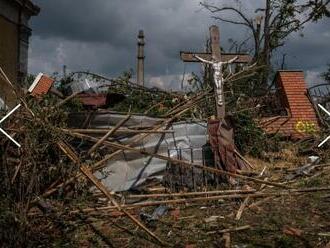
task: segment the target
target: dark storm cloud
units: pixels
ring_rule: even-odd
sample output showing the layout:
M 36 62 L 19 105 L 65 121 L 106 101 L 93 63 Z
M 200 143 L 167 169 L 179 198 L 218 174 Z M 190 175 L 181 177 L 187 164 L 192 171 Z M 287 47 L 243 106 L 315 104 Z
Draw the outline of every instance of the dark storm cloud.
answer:
M 69 43 L 76 43 L 78 48 L 81 43 L 86 44 L 86 48 L 100 54 L 95 62 L 93 58 L 85 57 L 92 68 L 95 63 L 99 65 L 97 72 L 109 74 L 121 72 L 128 67 L 135 68 L 136 46 L 136 36 L 139 29 L 144 29 L 146 36 L 146 67 L 147 73 L 155 75 L 163 74 L 167 71 L 171 73 L 177 73 L 179 66 L 179 49 L 202 48 L 207 27 L 210 20 L 206 14 L 201 12 L 196 13 L 200 8 L 198 1 L 179 1 L 173 0 L 159 1 L 151 0 L 123 1 L 119 0 L 111 1 L 100 0 L 92 1 L 83 0 L 77 1 L 61 1 L 34 1 L 41 6 L 41 12 L 39 16 L 34 18 L 32 22 L 33 34 L 31 49 L 31 70 L 37 70 L 32 62 L 42 58 L 44 54 L 39 49 L 43 44 L 52 43 L 55 47 L 51 53 L 59 49 L 66 55 L 63 62 L 68 64 L 69 68 L 76 69 L 82 63 L 72 54 L 72 50 L 78 50 L 73 47 L 68 48 Z M 82 54 L 89 54 L 89 52 L 80 50 Z M 99 49 L 102 43 L 103 49 Z M 35 53 L 39 55 L 36 59 Z
M 208 26 L 214 23 L 207 11 L 200 9 L 199 0 L 81 0 L 60 0 L 54 1 L 48 0 L 33 0 L 42 8 L 39 16 L 32 18 L 31 24 L 33 31 L 30 48 L 30 72 L 35 73 L 41 71 L 51 72 L 60 71 L 63 64 L 67 65 L 70 70 L 87 70 L 111 76 L 115 76 L 130 68 L 135 69 L 136 49 L 136 36 L 139 29 L 144 29 L 146 37 L 146 45 L 145 49 L 146 57 L 146 72 L 149 76 L 171 78 L 169 75 L 183 74 L 183 64 L 179 58 L 179 50 L 202 50 L 208 35 Z M 305 38 L 293 36 L 288 39 L 287 46 L 280 51 L 288 54 L 287 62 L 292 66 L 308 70 L 319 70 L 328 58 L 323 49 L 330 49 L 329 21 L 305 27 Z M 241 40 L 247 35 L 246 30 L 231 25 L 221 24 L 221 41 L 225 48 L 229 47 L 227 40 L 231 38 Z M 258 1 L 253 0 L 246 4 L 246 10 L 251 11 Z M 186 72 L 193 70 L 196 66 L 187 65 Z M 217 1 L 225 3 L 228 1 Z M 159 85 L 161 80 L 157 79 Z
M 330 19 L 328 18 L 316 23 L 310 23 L 305 26 L 301 33 L 297 33 L 289 37 L 284 47 L 278 51 L 276 55 L 278 64 L 280 66 L 282 58 L 282 54 L 286 54 L 285 65 L 286 65 L 285 69 L 301 69 L 305 71 L 306 81 L 309 85 L 313 85 L 324 82 L 320 77 L 320 73 L 326 71 L 326 65 L 330 63 Z
M 330 62 L 330 18 L 321 21 L 317 23 L 309 23 L 303 31 L 303 36 L 295 35 L 289 38 L 287 45 L 283 50 L 285 53 L 289 54 L 288 61 L 291 66 L 297 68 L 302 66 L 309 69 L 317 68 L 326 64 Z

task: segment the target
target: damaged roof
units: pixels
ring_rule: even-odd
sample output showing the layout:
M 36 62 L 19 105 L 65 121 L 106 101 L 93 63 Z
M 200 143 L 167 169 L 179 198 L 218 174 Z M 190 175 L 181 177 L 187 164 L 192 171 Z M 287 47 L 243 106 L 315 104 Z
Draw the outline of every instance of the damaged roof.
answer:
M 32 2 L 33 1 L 27 0 L 14 0 L 13 2 L 17 4 L 18 6 L 23 8 L 27 11 L 28 11 L 31 16 L 33 16 L 38 15 L 40 11 L 40 7 L 39 7 Z M 10 2 L 12 2 L 11 0 Z

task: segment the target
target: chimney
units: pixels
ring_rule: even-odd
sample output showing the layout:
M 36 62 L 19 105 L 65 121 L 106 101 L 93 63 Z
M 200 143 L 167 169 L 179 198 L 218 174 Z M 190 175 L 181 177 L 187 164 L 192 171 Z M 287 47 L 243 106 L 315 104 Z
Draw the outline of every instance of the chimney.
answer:
M 143 30 L 140 30 L 138 36 L 138 41 L 137 46 L 138 44 L 137 62 L 137 84 L 144 86 L 144 57 L 145 59 L 144 52 L 144 46 L 145 44 L 144 39 L 144 35 Z

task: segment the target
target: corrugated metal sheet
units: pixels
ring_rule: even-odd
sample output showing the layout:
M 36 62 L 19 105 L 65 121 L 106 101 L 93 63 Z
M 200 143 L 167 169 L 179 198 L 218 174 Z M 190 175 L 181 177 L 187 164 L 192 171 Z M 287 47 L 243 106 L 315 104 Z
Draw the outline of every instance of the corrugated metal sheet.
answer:
M 106 185 L 114 191 L 124 191 L 135 187 L 143 183 L 146 179 L 156 175 L 166 169 L 167 162 L 156 158 L 152 158 L 148 156 L 141 156 L 141 154 L 127 151 L 124 151 L 113 158 L 107 163 L 107 167 L 94 174 Z M 145 150 L 149 152 L 155 152 L 167 156 L 169 151 L 173 151 L 168 156 L 177 158 L 177 149 L 184 148 L 201 148 L 207 141 L 207 122 L 179 122 L 169 126 L 175 133 L 157 134 L 152 134 L 141 141 L 133 147 Z M 87 127 L 98 128 L 111 128 L 126 116 L 124 115 L 113 114 L 104 112 L 106 113 L 98 113 L 91 117 Z M 144 116 L 134 115 L 126 122 L 124 126 L 152 126 L 163 119 L 152 118 Z M 79 123 L 83 123 L 87 115 L 80 113 L 70 116 L 77 128 Z M 194 162 L 202 164 L 202 154 L 201 149 L 196 149 L 197 151 L 194 155 Z M 182 159 L 191 160 L 191 152 L 182 152 Z M 117 136 L 122 144 L 127 144 L 128 137 L 121 137 Z

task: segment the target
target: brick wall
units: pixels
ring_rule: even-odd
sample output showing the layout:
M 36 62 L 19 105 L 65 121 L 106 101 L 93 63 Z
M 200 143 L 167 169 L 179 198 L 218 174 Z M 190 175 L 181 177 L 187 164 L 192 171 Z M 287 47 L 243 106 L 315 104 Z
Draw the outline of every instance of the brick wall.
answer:
M 275 78 L 276 85 L 279 90 L 278 93 L 282 103 L 288 111 L 288 116 L 282 116 L 263 118 L 259 121 L 261 126 L 267 133 L 274 133 L 278 132 L 284 135 L 293 137 L 294 138 L 301 138 L 309 135 L 319 129 L 318 122 L 314 109 L 307 96 L 307 87 L 304 79 L 304 75 L 302 71 L 278 71 Z

